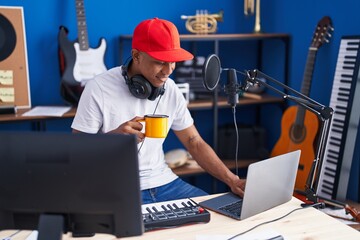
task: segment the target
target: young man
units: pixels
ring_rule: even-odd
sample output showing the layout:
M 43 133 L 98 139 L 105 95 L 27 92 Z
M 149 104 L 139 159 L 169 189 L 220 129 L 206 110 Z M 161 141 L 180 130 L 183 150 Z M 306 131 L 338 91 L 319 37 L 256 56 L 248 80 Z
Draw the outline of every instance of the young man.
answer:
M 202 139 L 194 125 L 185 99 L 174 82 L 169 76 L 174 71 L 176 62 L 193 59 L 193 55 L 180 47 L 180 40 L 178 31 L 174 24 L 165 20 L 154 18 L 142 22 L 135 28 L 132 43 L 131 59 L 127 66 L 121 66 L 111 69 L 88 82 L 82 94 L 72 126 L 74 132 L 97 133 L 108 133 L 135 134 L 138 138 L 140 178 L 143 203 L 163 201 L 199 196 L 208 194 L 202 190 L 184 182 L 173 173 L 164 160 L 163 143 L 165 139 L 153 138 L 146 138 L 142 130 L 143 126 L 139 121 L 147 114 L 164 114 L 168 116 L 168 125 L 174 132 L 181 142 L 200 166 L 213 176 L 227 184 L 235 194 L 242 196 L 245 186 L 245 180 L 240 179 L 227 168 L 208 144 Z

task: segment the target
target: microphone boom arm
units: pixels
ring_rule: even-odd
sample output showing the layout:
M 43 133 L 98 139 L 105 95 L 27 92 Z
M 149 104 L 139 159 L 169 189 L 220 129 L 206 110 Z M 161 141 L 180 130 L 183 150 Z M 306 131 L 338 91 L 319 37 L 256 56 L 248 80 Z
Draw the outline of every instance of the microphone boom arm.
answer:
M 267 75 L 256 69 L 253 70 L 247 70 L 245 75 L 244 73 L 241 74 L 246 76 L 246 80 L 245 86 L 242 90 L 246 92 L 250 85 L 258 84 L 263 86 L 281 95 L 285 99 L 289 99 L 317 115 L 321 123 L 320 135 L 318 141 L 318 147 L 316 153 L 316 157 L 313 162 L 309 173 L 307 179 L 305 189 L 306 199 L 317 204 L 318 198 L 316 193 L 315 186 L 318 179 L 323 161 L 324 153 L 328 137 L 330 124 L 332 120 L 333 113 L 333 109 L 331 107 L 322 105 L 309 97 L 293 89 L 279 81 Z M 286 92 L 282 91 L 275 87 L 258 78 L 262 78 L 285 89 L 287 91 L 295 95 L 295 96 L 290 95 Z
M 215 90 L 220 78 L 221 71 L 231 71 L 232 73 L 230 81 L 225 87 L 225 92 L 229 94 L 229 102 L 233 108 L 235 107 L 237 102 L 237 94 L 240 92 L 246 92 L 251 85 L 257 84 L 265 87 L 281 95 L 285 99 L 291 100 L 312 113 L 316 114 L 321 123 L 320 134 L 318 138 L 318 143 L 316 151 L 316 156 L 312 164 L 305 186 L 305 192 L 307 200 L 317 203 L 318 201 L 317 193 L 315 193 L 315 185 L 318 184 L 326 145 L 333 114 L 333 110 L 331 107 L 325 106 L 319 103 L 307 96 L 272 78 L 256 69 L 243 72 L 233 69 L 221 68 L 220 58 L 215 54 L 211 54 L 205 61 L 202 70 L 205 89 L 211 91 Z M 245 77 L 245 83 L 237 84 L 236 72 L 242 75 Z M 217 94 L 214 94 L 214 106 L 217 106 Z M 264 79 L 271 83 L 277 87 L 275 87 L 259 79 L 260 78 Z M 281 86 L 282 90 L 277 89 Z
M 332 108 L 325 106 L 319 103 L 307 96 L 293 89 L 279 81 L 275 79 L 256 69 L 252 70 L 245 71 L 247 77 L 246 81 L 252 83 L 250 84 L 255 84 L 262 85 L 265 87 L 270 89 L 283 96 L 283 98 L 291 100 L 300 105 L 304 107 L 308 110 L 316 114 L 323 121 L 328 120 L 331 116 L 333 112 Z M 265 82 L 260 80 L 259 77 L 267 80 L 271 82 L 276 84 L 292 93 L 298 96 L 293 96 L 286 93 L 270 85 Z

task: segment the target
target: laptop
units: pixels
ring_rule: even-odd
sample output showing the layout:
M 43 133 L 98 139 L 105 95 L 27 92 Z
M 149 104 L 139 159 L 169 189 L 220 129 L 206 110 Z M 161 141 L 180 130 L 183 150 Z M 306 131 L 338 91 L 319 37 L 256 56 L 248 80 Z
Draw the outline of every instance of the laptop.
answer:
M 199 203 L 199 205 L 203 207 L 238 220 L 242 220 L 289 201 L 292 197 L 294 189 L 296 176 L 301 152 L 302 151 L 298 150 L 257 162 L 249 165 L 246 180 L 246 186 L 243 199 L 230 192 Z

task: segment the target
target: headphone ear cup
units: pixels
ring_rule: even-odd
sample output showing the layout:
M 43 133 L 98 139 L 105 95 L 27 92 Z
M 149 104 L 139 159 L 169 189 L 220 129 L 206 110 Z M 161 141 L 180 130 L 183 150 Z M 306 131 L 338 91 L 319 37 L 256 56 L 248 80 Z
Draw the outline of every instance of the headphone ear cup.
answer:
M 152 101 L 153 101 L 159 96 L 164 94 L 165 90 L 165 88 L 163 87 L 156 88 L 152 86 L 152 91 L 149 97 L 147 98 Z
M 134 75 L 130 80 L 130 84 L 128 84 L 130 92 L 136 97 L 142 99 L 148 99 L 152 92 L 152 87 L 150 83 L 141 76 L 139 75 Z

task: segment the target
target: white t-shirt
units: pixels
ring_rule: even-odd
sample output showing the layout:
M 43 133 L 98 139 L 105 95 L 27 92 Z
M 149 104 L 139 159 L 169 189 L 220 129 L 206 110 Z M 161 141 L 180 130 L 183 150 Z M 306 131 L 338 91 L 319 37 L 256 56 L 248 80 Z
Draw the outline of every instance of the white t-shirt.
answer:
M 115 67 L 104 73 L 97 76 L 92 80 L 88 81 L 80 99 L 75 117 L 72 124 L 72 128 L 82 132 L 95 134 L 98 133 L 106 133 L 117 128 L 123 123 L 137 116 L 141 116 L 154 113 L 159 97 L 153 101 L 146 99 L 140 99 L 133 96 L 130 92 L 123 76 L 121 67 Z M 139 163 L 141 190 L 157 187 L 168 183 L 178 178 L 167 165 L 164 159 L 163 145 L 164 139 L 150 138 L 146 138 L 139 153 Z M 193 120 L 187 106 L 187 102 L 172 79 L 169 78 L 165 84 L 165 92 L 162 96 L 155 114 L 164 114 L 169 116 L 169 129 L 178 130 L 182 130 L 189 127 L 193 124 Z M 119 156 L 119 161 L 126 160 Z

